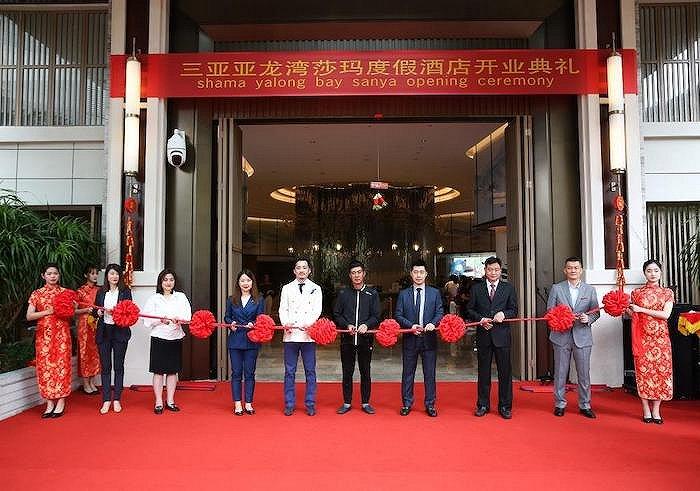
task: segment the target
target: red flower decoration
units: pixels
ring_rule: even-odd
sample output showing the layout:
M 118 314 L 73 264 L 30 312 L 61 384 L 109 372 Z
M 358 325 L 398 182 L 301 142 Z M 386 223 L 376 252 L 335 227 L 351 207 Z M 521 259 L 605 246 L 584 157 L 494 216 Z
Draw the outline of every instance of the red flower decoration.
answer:
M 337 334 L 337 330 L 335 324 L 330 320 L 326 318 L 321 318 L 313 323 L 311 327 L 307 329 L 307 332 L 312 339 L 319 345 L 328 345 L 335 341 Z
M 544 317 L 552 331 L 560 332 L 564 332 L 571 329 L 575 320 L 575 316 L 571 308 L 568 305 L 560 304 L 550 309 L 545 313 Z
M 212 334 L 215 328 L 216 320 L 215 316 L 209 310 L 199 310 L 193 313 L 189 326 L 190 333 L 195 337 L 200 338 L 207 338 Z
M 112 316 L 116 326 L 127 328 L 137 323 L 140 312 L 139 308 L 132 300 L 122 300 L 112 309 Z
M 136 199 L 132 197 L 130 197 L 125 200 L 124 205 L 125 210 L 127 214 L 132 214 L 136 212 L 138 208 L 138 203 Z
M 62 319 L 72 319 L 75 313 L 75 304 L 78 299 L 77 292 L 69 289 L 64 289 L 53 298 L 53 303 L 54 315 Z
M 379 344 L 384 347 L 393 347 L 397 342 L 400 329 L 400 326 L 396 320 L 389 318 L 391 319 L 386 319 L 380 323 L 378 331 L 375 336 L 376 339 Z
M 443 317 L 438 326 L 438 332 L 443 340 L 450 343 L 454 343 L 463 337 L 466 328 L 464 320 L 456 314 L 448 314 Z
M 620 289 L 616 289 L 605 294 L 602 300 L 605 312 L 614 317 L 619 317 L 630 306 L 631 298 L 629 294 Z
M 254 324 L 254 328 L 248 331 L 247 336 L 250 341 L 258 343 L 265 343 L 271 341 L 274 335 L 274 331 L 275 323 L 273 318 L 265 314 L 258 315 Z

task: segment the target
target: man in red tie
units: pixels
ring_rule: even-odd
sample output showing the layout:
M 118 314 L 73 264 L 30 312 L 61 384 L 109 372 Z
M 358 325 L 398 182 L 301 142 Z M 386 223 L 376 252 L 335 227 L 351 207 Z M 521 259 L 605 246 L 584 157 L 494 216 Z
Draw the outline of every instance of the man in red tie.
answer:
M 476 334 L 478 367 L 478 397 L 475 415 L 481 417 L 490 411 L 491 362 L 495 355 L 498 374 L 499 390 L 498 410 L 503 419 L 510 419 L 512 415 L 512 381 L 511 352 L 511 334 L 509 324 L 502 322 L 506 318 L 514 318 L 517 314 L 517 301 L 514 287 L 501 279 L 502 261 L 497 257 L 490 257 L 485 262 L 485 281 L 474 285 L 471 291 L 471 296 L 466 308 L 468 320 L 481 322 Z

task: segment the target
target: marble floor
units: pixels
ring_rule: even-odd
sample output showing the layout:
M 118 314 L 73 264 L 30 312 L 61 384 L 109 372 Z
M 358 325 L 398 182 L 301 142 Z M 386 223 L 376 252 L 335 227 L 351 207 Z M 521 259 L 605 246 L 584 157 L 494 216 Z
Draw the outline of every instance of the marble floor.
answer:
M 454 344 L 439 343 L 438 347 L 437 370 L 437 380 L 442 381 L 475 381 L 477 376 L 477 364 L 474 340 L 474 333 L 467 333 L 461 340 Z M 372 365 L 372 381 L 400 381 L 402 368 L 401 353 L 401 346 L 400 342 L 392 348 L 384 348 L 376 344 L 373 352 Z M 276 339 L 272 342 L 261 347 L 256 370 L 256 381 L 281 381 L 283 376 L 283 354 L 280 340 Z M 342 373 L 339 350 L 339 339 L 331 345 L 317 348 L 317 380 L 321 382 L 341 381 Z M 297 381 L 303 381 L 303 366 L 300 357 L 297 374 Z M 422 377 L 422 370 L 419 358 L 416 380 L 420 381 Z M 359 370 L 355 370 L 355 379 L 359 382 Z

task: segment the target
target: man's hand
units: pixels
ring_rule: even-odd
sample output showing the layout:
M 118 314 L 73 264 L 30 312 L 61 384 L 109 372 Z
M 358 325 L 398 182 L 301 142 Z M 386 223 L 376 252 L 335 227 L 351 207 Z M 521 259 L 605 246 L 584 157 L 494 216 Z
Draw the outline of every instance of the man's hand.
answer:
M 424 327 L 425 331 L 434 331 L 435 329 L 435 325 L 431 323 L 429 323 Z
M 353 334 L 357 331 L 357 327 L 351 324 L 352 325 L 348 325 L 348 330 L 349 330 L 351 334 Z
M 586 324 L 588 324 L 589 320 L 589 318 L 588 314 L 584 313 L 582 313 L 578 315 L 578 319 L 581 323 Z
M 502 323 L 505 318 L 505 314 L 501 311 L 501 312 L 496 313 L 493 319 L 494 322 L 498 323 Z
M 416 335 L 422 335 L 423 329 L 423 327 L 418 324 L 413 324 L 411 327 L 415 332 Z
M 360 334 L 364 334 L 367 332 L 368 328 L 369 327 L 365 324 L 361 324 L 358 329 L 358 331 Z
M 480 324 L 487 330 L 491 329 L 492 327 L 492 319 L 487 318 L 483 318 L 480 320 Z

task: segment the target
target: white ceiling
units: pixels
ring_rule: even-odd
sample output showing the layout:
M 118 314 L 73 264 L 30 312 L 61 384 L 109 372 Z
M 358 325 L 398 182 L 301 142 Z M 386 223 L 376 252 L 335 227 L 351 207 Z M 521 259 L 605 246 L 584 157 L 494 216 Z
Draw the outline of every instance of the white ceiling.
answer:
M 243 125 L 243 154 L 256 170 L 249 182 L 248 216 L 272 218 L 293 218 L 295 205 L 276 201 L 269 194 L 277 188 L 300 185 L 354 183 L 378 180 L 376 163 L 379 159 L 380 180 L 396 185 L 424 185 L 447 186 L 457 189 L 461 194 L 458 198 L 436 205 L 437 214 L 473 211 L 474 161 L 465 156 L 466 151 L 501 125 L 502 122 L 430 123 L 277 124 Z

